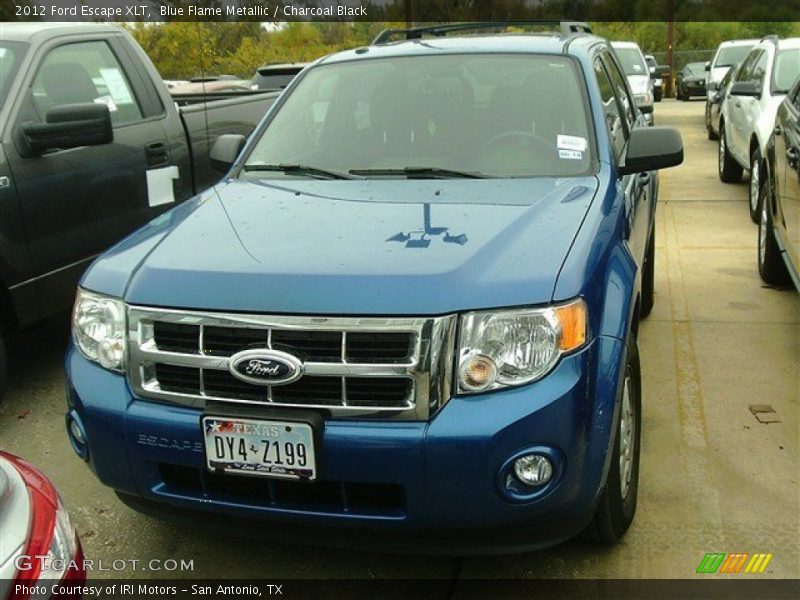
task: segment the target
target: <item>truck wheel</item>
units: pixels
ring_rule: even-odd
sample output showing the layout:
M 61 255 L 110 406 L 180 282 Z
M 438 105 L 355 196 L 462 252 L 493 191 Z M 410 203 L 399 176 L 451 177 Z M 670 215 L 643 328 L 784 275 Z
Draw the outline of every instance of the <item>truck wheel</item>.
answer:
M 642 276 L 642 289 L 640 309 L 640 318 L 646 318 L 650 313 L 654 305 L 654 277 L 655 255 L 655 226 L 650 236 L 646 253 Z
M 1 401 L 5 392 L 7 377 L 7 360 L 4 340 L 2 334 L 0 334 L 0 399 Z
M 756 148 L 751 152 L 750 163 L 749 205 L 750 216 L 753 222 L 758 223 L 761 211 L 762 193 L 761 161 L 760 150 Z
M 770 199 L 765 197 L 761 205 L 761 212 L 759 222 L 758 247 L 758 265 L 759 273 L 763 281 L 769 285 L 778 286 L 789 285 L 790 277 L 775 238 L 772 221 L 771 204 Z M 765 185 L 767 193 L 771 194 L 770 185 Z
M 617 422 L 613 453 L 608 475 L 593 520 L 584 532 L 583 537 L 608 544 L 618 541 L 626 532 L 633 520 L 637 504 L 641 430 L 641 377 L 638 350 L 635 337 L 631 334 L 626 353 L 626 360 L 624 376 L 619 395 L 620 413 Z
M 720 134 L 718 158 L 718 170 L 720 181 L 727 183 L 735 183 L 741 180 L 743 169 L 730 154 L 728 150 L 725 128 L 724 124 L 720 124 Z

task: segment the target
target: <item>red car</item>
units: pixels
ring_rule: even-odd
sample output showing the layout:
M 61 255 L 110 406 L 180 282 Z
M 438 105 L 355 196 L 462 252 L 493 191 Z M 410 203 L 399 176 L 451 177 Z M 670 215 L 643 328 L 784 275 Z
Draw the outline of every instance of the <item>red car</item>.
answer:
M 0 451 L 0 600 L 27 600 L 33 596 L 48 598 L 54 584 L 62 584 L 73 589 L 84 584 L 86 577 L 82 549 L 75 529 L 52 483 L 37 469 L 16 456 Z M 59 594 L 59 598 L 80 598 L 80 595 L 65 596 Z M 40 591 L 43 587 L 46 591 L 43 596 Z

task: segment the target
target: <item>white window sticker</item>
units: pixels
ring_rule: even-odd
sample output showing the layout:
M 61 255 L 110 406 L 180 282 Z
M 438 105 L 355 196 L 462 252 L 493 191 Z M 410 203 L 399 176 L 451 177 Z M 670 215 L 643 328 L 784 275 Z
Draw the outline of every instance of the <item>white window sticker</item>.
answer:
M 583 153 L 579 151 L 571 150 L 559 150 L 559 158 L 564 159 L 577 160 L 581 160 L 583 157 Z
M 117 104 L 132 104 L 133 100 L 127 84 L 119 69 L 115 68 L 101 68 L 100 73 L 108 89 L 109 94 Z
M 108 107 L 110 112 L 115 112 L 118 110 L 117 106 L 112 97 L 108 95 L 104 95 L 97 98 L 93 101 L 96 104 L 106 104 Z
M 587 146 L 587 142 L 586 138 L 576 136 L 562 135 L 558 134 L 557 137 L 557 149 L 572 150 L 582 152 L 586 150 Z
M 146 176 L 149 206 L 153 207 L 175 202 L 173 180 L 179 179 L 179 170 L 177 166 L 170 166 L 162 168 L 146 170 Z
M 0 47 L 0 59 L 4 57 L 6 54 L 8 49 Z

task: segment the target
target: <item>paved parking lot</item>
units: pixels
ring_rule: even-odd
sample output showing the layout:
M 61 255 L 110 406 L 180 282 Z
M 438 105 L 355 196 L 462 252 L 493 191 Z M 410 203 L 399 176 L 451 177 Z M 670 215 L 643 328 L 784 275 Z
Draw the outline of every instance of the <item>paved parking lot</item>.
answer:
M 656 306 L 640 332 L 644 393 L 643 444 L 639 512 L 623 543 L 609 549 L 574 541 L 546 551 L 508 557 L 470 558 L 434 558 L 330 550 L 237 539 L 169 525 L 130 511 L 99 483 L 73 454 L 64 435 L 62 357 L 68 333 L 66 324 L 55 322 L 13 339 L 10 390 L 0 407 L 0 446 L 40 466 L 56 483 L 76 522 L 88 557 L 104 559 L 194 559 L 195 572 L 169 576 L 356 578 L 409 577 L 421 578 L 534 577 L 689 578 L 706 552 L 768 552 L 774 555 L 765 577 L 800 578 L 800 487 L 800 414 L 800 297 L 795 291 L 764 288 L 756 269 L 756 229 L 748 217 L 746 185 L 721 185 L 716 174 L 716 143 L 705 139 L 702 102 L 665 101 L 656 105 L 656 123 L 676 125 L 682 130 L 686 153 L 685 165 L 662 174 L 657 223 Z M 770 404 L 781 422 L 762 425 L 749 410 L 750 404 Z M 116 575 L 163 578 L 165 572 L 127 572 Z M 112 576 L 106 571 L 89 577 Z

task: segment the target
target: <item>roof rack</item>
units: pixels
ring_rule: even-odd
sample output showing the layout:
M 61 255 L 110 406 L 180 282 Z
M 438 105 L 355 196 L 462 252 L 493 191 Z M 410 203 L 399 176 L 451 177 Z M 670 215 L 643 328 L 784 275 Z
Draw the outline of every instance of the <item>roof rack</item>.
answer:
M 506 27 L 545 26 L 555 27 L 563 34 L 593 33 L 590 26 L 587 22 L 569 21 L 495 21 L 491 22 L 461 22 L 409 28 L 396 28 L 384 30 L 372 41 L 372 45 L 379 45 L 391 42 L 393 37 L 398 36 L 406 40 L 420 39 L 424 36 L 443 37 L 450 33 L 472 30 L 491 29 Z

